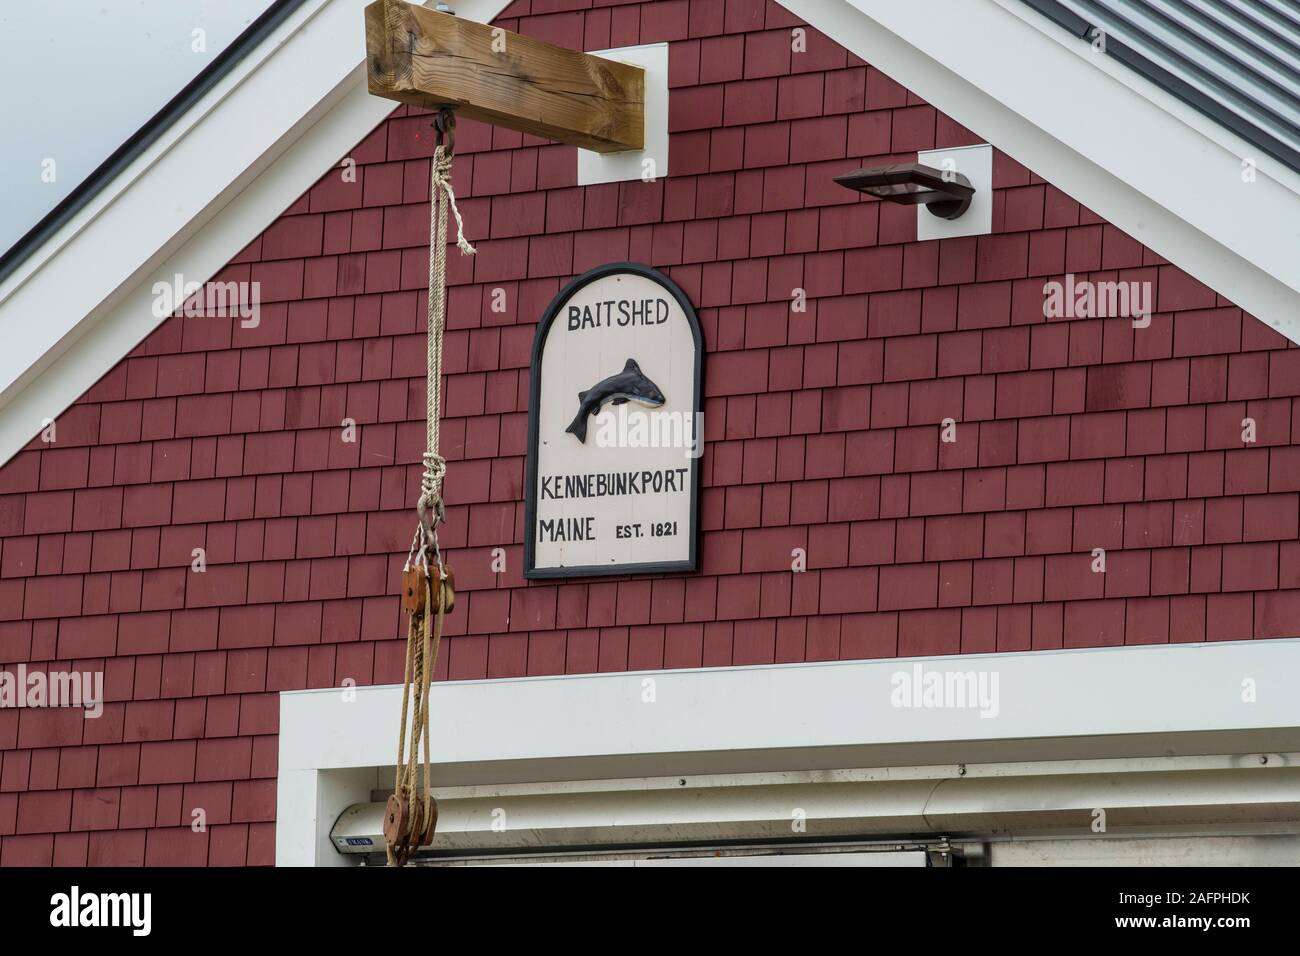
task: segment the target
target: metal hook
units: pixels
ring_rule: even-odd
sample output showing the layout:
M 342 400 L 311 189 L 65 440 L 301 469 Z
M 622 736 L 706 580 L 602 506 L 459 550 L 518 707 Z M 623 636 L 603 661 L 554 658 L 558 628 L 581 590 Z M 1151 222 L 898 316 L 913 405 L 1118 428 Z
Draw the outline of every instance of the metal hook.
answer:
M 456 120 L 453 106 L 443 106 L 437 111 L 432 125 L 436 132 L 435 146 L 443 145 L 445 139 L 448 154 L 454 154 L 455 148 L 455 132 Z

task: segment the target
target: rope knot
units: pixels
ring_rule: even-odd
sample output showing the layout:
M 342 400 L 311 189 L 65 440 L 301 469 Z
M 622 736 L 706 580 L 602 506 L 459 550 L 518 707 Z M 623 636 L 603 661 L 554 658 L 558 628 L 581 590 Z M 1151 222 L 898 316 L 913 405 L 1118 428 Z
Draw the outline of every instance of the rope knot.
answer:
M 431 503 L 440 496 L 441 487 L 446 471 L 446 463 L 444 458 L 436 452 L 426 451 L 423 455 L 423 461 L 425 470 L 421 482 L 421 499 L 426 505 Z

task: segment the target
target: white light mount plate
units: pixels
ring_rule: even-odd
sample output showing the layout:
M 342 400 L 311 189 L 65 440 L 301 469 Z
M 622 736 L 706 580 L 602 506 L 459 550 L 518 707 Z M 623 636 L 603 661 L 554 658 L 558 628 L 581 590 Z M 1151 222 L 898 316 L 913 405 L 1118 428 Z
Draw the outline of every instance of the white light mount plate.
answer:
M 668 175 L 668 44 L 661 42 L 606 50 L 588 51 L 593 55 L 641 66 L 645 70 L 644 149 L 612 153 L 602 153 L 578 148 L 577 181 L 580 186 L 642 179 L 651 180 Z
M 981 145 L 918 152 L 917 162 L 944 171 L 950 170 L 965 176 L 976 190 L 969 207 L 958 219 L 946 220 L 934 215 L 922 205 L 917 205 L 917 241 L 956 237 L 985 235 L 991 233 L 993 200 L 992 189 L 992 146 L 985 144 Z

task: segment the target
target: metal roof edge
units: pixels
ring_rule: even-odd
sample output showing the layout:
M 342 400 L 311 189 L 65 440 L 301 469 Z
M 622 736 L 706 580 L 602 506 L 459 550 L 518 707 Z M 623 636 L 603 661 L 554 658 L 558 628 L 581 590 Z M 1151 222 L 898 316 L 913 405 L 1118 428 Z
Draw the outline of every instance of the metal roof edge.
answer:
M 1300 172 L 1300 151 L 1202 93 L 1180 78 L 1157 64 L 1136 48 L 1112 36 L 1107 36 L 1105 52 L 1142 77 L 1154 83 L 1245 141 L 1261 149 L 1296 172 Z M 1093 30 L 1102 28 L 1067 8 L 1060 0 L 1020 0 L 1023 4 L 1079 38 L 1087 40 Z

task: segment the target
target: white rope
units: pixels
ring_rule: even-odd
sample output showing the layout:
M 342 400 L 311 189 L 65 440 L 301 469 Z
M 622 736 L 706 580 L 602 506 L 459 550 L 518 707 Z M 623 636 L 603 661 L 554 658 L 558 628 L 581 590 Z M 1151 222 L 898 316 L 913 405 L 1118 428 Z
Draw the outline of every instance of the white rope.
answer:
M 457 227 L 457 245 L 463 255 L 474 255 L 476 251 L 464 236 L 463 221 L 458 209 L 451 181 L 452 153 L 443 145 L 438 145 L 431 163 L 431 209 L 428 306 L 427 321 L 427 414 L 426 449 L 423 458 L 424 472 L 421 484 L 420 507 L 426 511 L 432 508 L 431 527 L 441 520 L 443 511 L 441 488 L 446 469 L 445 460 L 439 453 L 440 431 L 440 394 L 442 353 L 446 303 L 446 257 L 448 222 L 447 211 L 449 206 Z

